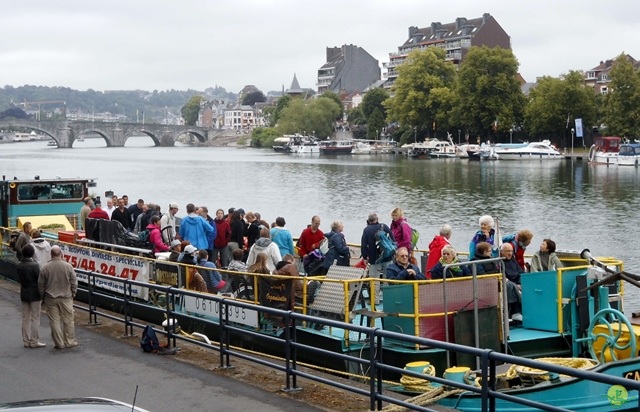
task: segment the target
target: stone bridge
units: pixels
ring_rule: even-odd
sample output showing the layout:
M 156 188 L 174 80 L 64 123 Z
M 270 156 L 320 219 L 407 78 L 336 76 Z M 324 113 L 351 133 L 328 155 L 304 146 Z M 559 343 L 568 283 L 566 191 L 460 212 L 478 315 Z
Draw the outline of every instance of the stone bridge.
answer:
M 81 137 L 97 134 L 105 140 L 107 147 L 122 147 L 130 136 L 148 135 L 156 146 L 173 146 L 178 137 L 186 134 L 200 142 L 207 142 L 223 132 L 221 130 L 209 128 L 190 126 L 151 124 L 78 121 L 52 121 L 9 120 L 0 122 L 0 130 L 32 130 L 50 137 L 55 140 L 59 148 L 71 148 L 74 141 Z

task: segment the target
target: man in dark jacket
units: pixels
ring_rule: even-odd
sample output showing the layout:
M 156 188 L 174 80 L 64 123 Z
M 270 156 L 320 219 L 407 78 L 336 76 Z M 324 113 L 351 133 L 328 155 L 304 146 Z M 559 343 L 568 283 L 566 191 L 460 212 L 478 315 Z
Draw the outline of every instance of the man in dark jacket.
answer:
M 380 275 L 384 276 L 387 267 L 392 260 L 392 256 L 378 263 L 379 256 L 376 239 L 376 235 L 379 230 L 382 230 L 388 234 L 393 241 L 393 235 L 387 225 L 383 223 L 379 223 L 378 217 L 376 213 L 372 213 L 368 215 L 367 226 L 364 228 L 361 240 L 361 255 L 364 260 L 368 262 L 370 266 L 369 270 L 370 276 L 377 277 Z
M 521 310 L 522 306 L 521 301 L 521 288 L 520 284 L 522 269 L 515 256 L 513 247 L 511 243 L 504 243 L 501 248 L 501 254 L 504 258 L 505 275 L 507 279 L 507 284 L 506 284 L 509 315 L 514 321 L 522 321 L 522 317 Z
M 395 261 L 387 266 L 386 273 L 386 278 L 393 280 L 426 280 L 425 276 L 416 265 L 411 264 L 409 261 L 409 253 L 407 248 L 401 247 L 396 252 Z

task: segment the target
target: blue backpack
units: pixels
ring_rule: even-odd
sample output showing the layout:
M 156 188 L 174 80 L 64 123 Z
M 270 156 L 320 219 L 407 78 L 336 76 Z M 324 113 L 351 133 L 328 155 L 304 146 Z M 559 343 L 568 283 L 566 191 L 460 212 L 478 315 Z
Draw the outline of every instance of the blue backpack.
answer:
M 378 258 L 375 263 L 377 264 L 383 262 L 390 261 L 396 253 L 397 247 L 396 243 L 392 239 L 382 226 L 376 233 L 375 236 L 376 244 L 378 252 Z

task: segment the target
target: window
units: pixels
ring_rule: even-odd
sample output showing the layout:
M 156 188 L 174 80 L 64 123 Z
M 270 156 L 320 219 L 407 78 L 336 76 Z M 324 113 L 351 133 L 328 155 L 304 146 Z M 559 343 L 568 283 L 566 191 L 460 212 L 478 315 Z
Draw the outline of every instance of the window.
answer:
M 61 200 L 68 200 L 73 199 L 81 201 L 83 196 L 83 188 L 82 183 L 68 183 L 64 184 L 50 183 L 25 183 L 19 185 L 17 189 L 18 197 L 18 201 L 38 201 Z

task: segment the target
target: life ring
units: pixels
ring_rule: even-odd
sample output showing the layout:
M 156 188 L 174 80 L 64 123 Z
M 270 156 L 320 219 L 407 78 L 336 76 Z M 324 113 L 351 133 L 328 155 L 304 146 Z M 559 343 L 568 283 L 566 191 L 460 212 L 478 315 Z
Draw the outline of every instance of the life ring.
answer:
M 593 145 L 590 147 L 589 154 L 589 160 L 590 162 L 594 162 L 595 160 L 595 145 Z
M 12 189 L 15 189 L 16 188 L 16 184 L 14 183 L 10 183 L 9 187 Z

